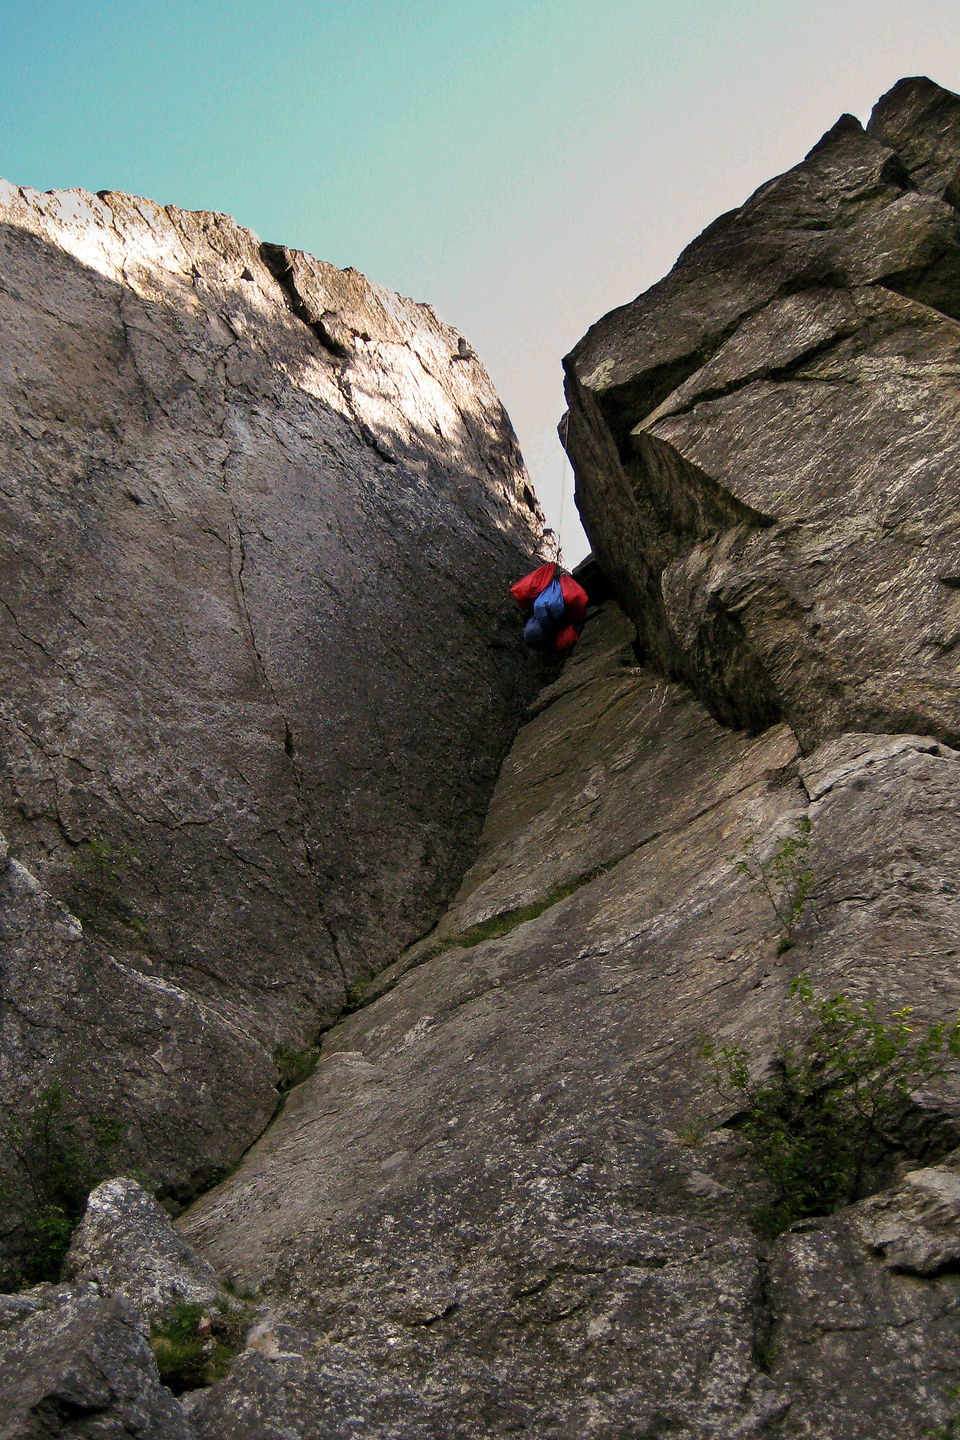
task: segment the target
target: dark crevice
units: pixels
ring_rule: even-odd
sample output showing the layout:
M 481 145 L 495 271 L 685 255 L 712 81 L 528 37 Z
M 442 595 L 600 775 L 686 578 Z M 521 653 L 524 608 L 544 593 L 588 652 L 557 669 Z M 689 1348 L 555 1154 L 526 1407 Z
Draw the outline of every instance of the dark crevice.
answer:
M 619 385 L 614 385 L 593 397 L 621 455 L 629 450 L 630 432 L 687 380 L 703 367 L 742 326 L 773 303 L 816 286 L 822 288 L 841 288 L 844 281 L 825 268 L 820 274 L 804 273 L 766 294 L 753 305 L 744 307 L 726 324 L 704 335 L 696 346 L 683 356 L 643 370 Z M 576 350 L 563 361 L 567 380 L 567 400 L 571 408 L 574 397 L 570 381 L 579 386 L 576 370 Z
M 310 307 L 297 289 L 290 250 L 286 247 L 265 242 L 260 245 L 260 257 L 283 291 L 290 311 L 307 326 L 326 350 L 338 359 L 346 359 L 351 354 L 348 346 L 331 333 L 323 314 L 318 314 Z
M 431 1329 L 440 1325 L 444 1320 L 448 1319 L 459 1311 L 460 1307 L 457 1302 L 452 1302 L 440 1313 L 423 1320 L 413 1320 L 405 1322 L 409 1329 Z
M 642 431 L 632 436 L 632 449 L 624 464 L 638 504 L 641 495 L 652 511 L 656 529 L 662 535 L 672 537 L 672 543 L 663 545 L 663 566 L 701 541 L 715 538 L 721 532 L 744 526 L 753 529 L 771 528 L 778 518 L 759 510 L 739 498 L 712 476 L 684 457 L 676 447 L 655 435 Z
M 877 282 L 879 288 L 886 289 L 912 300 L 953 320 L 960 320 L 960 248 L 957 253 L 949 255 L 946 261 L 942 258 L 936 263 L 894 273 Z
M 326 351 L 339 361 L 347 361 L 352 353 L 350 347 L 333 328 L 346 329 L 342 322 L 330 312 L 318 313 L 315 307 L 311 306 L 297 288 L 291 251 L 285 247 L 264 242 L 260 247 L 261 258 L 281 289 L 291 312 L 311 331 Z M 353 401 L 349 382 L 340 366 L 334 371 L 334 378 L 361 440 L 391 467 L 397 465 L 397 458 L 384 443 L 359 416 Z
M 756 1367 L 763 1373 L 769 1376 L 775 1371 L 778 1355 L 768 1274 L 768 1261 L 765 1253 L 757 1253 L 757 1282 L 753 1340 L 753 1357 Z
M 804 377 L 799 372 L 838 346 L 844 341 L 856 335 L 859 328 L 856 323 L 851 322 L 781 366 L 758 368 L 721 385 L 706 387 L 681 406 L 666 410 L 661 418 L 666 420 L 688 415 L 699 405 L 727 397 L 755 383 L 763 381 L 777 382 L 808 378 L 818 380 L 822 377 Z

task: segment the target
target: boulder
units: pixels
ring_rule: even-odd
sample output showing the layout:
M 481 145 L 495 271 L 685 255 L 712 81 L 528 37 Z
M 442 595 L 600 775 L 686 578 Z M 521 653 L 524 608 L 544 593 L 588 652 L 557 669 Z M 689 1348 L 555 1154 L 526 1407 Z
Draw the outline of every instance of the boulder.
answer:
M 956 1312 L 960 1293 L 958 1274 L 958 1175 L 954 1164 L 910 1172 L 902 1185 L 829 1218 L 800 1222 L 773 1247 L 765 1272 L 770 1327 L 764 1338 L 764 1353 L 771 1377 L 792 1399 L 777 1434 L 785 1440 L 818 1440 L 822 1435 L 843 1436 L 845 1440 L 874 1440 L 882 1415 L 882 1434 L 926 1437 L 951 1433 L 957 1418 Z
M 193 1440 L 193 1433 L 175 1397 L 159 1381 L 155 1359 L 134 1311 L 123 1299 L 103 1300 L 88 1288 L 45 1287 L 22 1297 L 0 1297 L 0 1437 L 4 1440 L 40 1440 L 60 1436 L 109 1440 Z
M 22 1108 L 56 1080 L 85 1108 L 122 1121 L 124 1156 L 172 1193 L 188 1195 L 238 1158 L 276 1104 L 276 1050 L 306 1051 L 341 1009 L 346 992 L 431 927 L 472 859 L 497 766 L 543 673 L 523 652 L 507 584 L 543 556 L 544 528 L 508 419 L 471 347 L 427 307 L 296 251 L 265 243 L 224 215 L 190 213 L 119 193 L 35 192 L 2 183 L 0 208 L 0 822 L 23 869 L 6 870 L 3 923 L 8 956 L 0 1085 Z
M 663 673 L 687 681 L 722 722 L 755 730 L 785 719 L 807 750 L 842 730 L 914 732 L 960 744 L 960 690 L 956 474 L 960 445 L 954 366 L 960 303 L 960 217 L 954 185 L 960 158 L 960 99 L 926 79 L 903 81 L 880 101 L 866 130 L 851 116 L 842 117 L 796 168 L 762 186 L 743 206 L 721 217 L 685 250 L 665 280 L 595 324 L 565 360 L 569 416 L 561 428 L 576 472 L 577 500 L 596 555 L 638 630 L 638 654 Z
M 104 1298 L 123 1296 L 147 1325 L 161 1320 L 182 1305 L 200 1306 L 207 1309 L 229 1303 L 228 1294 L 210 1266 L 184 1240 L 160 1205 L 133 1179 L 119 1178 L 99 1184 L 89 1195 L 84 1216 L 73 1237 L 63 1268 L 64 1277 L 94 1287 Z

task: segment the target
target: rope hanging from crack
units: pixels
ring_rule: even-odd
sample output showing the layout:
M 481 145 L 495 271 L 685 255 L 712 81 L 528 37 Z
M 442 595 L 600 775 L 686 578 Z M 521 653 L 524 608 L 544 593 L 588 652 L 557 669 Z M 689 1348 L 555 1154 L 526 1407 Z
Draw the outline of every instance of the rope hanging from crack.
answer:
M 558 543 L 561 556 L 563 549 L 563 537 L 568 481 L 567 473 L 569 469 L 572 476 L 572 469 L 566 449 L 569 425 L 569 410 L 563 417 L 562 451 L 561 470 L 560 506 L 558 525 Z

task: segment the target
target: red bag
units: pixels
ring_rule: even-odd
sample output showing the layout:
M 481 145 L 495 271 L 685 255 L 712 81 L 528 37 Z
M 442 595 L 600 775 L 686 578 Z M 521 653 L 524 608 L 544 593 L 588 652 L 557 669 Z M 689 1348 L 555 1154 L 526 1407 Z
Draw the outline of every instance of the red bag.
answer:
M 551 562 L 540 567 L 511 586 L 510 590 L 522 611 L 526 613 L 530 611 L 535 600 L 552 581 L 557 571 L 557 566 Z
M 568 625 L 561 629 L 558 633 L 555 644 L 556 652 L 561 655 L 568 653 L 577 644 L 578 638 L 578 633 L 573 625 Z
M 587 593 L 571 575 L 561 575 L 560 582 L 566 609 L 566 617 L 573 626 L 580 626 L 583 622 L 588 602 Z

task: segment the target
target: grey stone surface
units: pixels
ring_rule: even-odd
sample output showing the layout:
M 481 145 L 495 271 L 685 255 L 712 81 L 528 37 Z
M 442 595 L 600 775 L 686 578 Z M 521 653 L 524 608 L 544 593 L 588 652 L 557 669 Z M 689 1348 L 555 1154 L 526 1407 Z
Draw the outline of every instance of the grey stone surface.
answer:
M 322 1383 L 316 1356 L 329 1344 L 386 1387 L 411 1385 L 427 1408 L 428 1434 L 499 1436 L 521 1426 L 540 1437 L 862 1435 L 849 1380 L 832 1370 L 818 1399 L 800 1335 L 813 1323 L 814 1299 L 769 1289 L 765 1250 L 746 1223 L 761 1190 L 696 1053 L 701 1033 L 749 1044 L 758 1060 L 775 1052 L 791 976 L 806 971 L 819 991 L 915 1005 L 918 1022 L 956 1012 L 960 999 L 956 855 L 958 754 L 926 736 L 844 735 L 805 759 L 784 725 L 756 738 L 722 729 L 689 694 L 635 665 L 624 619 L 608 607 L 589 621 L 579 652 L 522 730 L 496 790 L 480 858 L 434 944 L 396 967 L 375 999 L 326 1035 L 318 1068 L 231 1177 L 180 1220 L 192 1243 L 304 1335 L 300 1360 L 275 1367 L 257 1413 L 274 1416 Z M 735 867 L 750 834 L 765 855 L 805 816 L 811 818 L 816 886 L 789 953 L 777 955 L 779 925 L 765 899 Z M 945 1361 L 955 1277 L 914 1278 L 917 1314 L 943 1317 L 931 1360 L 910 1360 L 897 1433 L 917 1439 L 943 1420 L 956 1373 Z M 849 1353 L 895 1382 L 896 1279 L 881 1256 L 852 1230 L 879 1311 L 862 1311 Z M 475 946 L 454 943 L 464 923 L 477 913 L 504 914 L 538 894 L 549 903 L 543 913 Z M 227 1436 L 249 1402 L 245 1370 L 205 1399 L 210 1437 Z M 923 1098 L 930 1116 L 960 1118 L 953 1070 Z M 851 1282 L 847 1250 L 837 1256 L 836 1292 Z M 550 902 L 574 874 L 583 883 Z M 817 1282 L 827 1306 L 832 1280 Z
M 705 232 L 661 286 L 595 327 L 570 360 L 571 445 L 591 534 L 631 620 L 611 602 L 592 610 L 578 651 L 534 702 L 496 783 L 477 855 L 440 923 L 351 995 L 355 1009 L 324 1034 L 318 1064 L 229 1176 L 179 1218 L 180 1232 L 221 1276 L 255 1292 L 256 1319 L 229 1374 L 170 1413 L 202 1440 L 327 1440 L 331 1435 L 462 1440 L 526 1433 L 544 1440 L 876 1440 L 925 1440 L 957 1428 L 960 1373 L 960 1089 L 955 1061 L 923 1084 L 892 1133 L 886 1188 L 829 1217 L 803 1220 L 771 1244 L 757 1239 L 750 1216 L 767 1192 L 743 1142 L 735 1100 L 719 1096 L 698 1053 L 702 1036 L 747 1047 L 758 1070 L 778 1055 L 794 976 L 889 1012 L 910 1004 L 918 1028 L 960 1010 L 960 695 L 955 668 L 957 225 L 951 194 L 957 98 L 914 80 L 883 97 L 867 132 L 846 116 L 801 165 Z M 276 248 L 255 250 L 295 323 L 321 348 L 309 381 L 319 387 L 351 351 L 365 355 L 364 284 Z M 26 1375 L 69 1307 L 89 1307 L 62 1355 L 76 1356 L 116 1305 L 83 1286 L 76 1289 L 0 1298 L 0 1340 L 14 1334 Z M 49 850 L 5 868 L 61 947 L 83 944 L 94 962 L 111 947 L 51 897 L 67 799 Z M 812 888 L 789 938 L 768 897 L 739 860 L 771 861 L 807 821 Z M 363 445 L 389 448 L 382 380 L 343 396 Z M 115 964 L 145 975 L 154 952 L 121 942 L 147 910 L 133 881 L 129 902 L 109 916 Z M 79 1240 L 106 1268 L 144 1274 L 143 1257 L 119 1259 L 139 1224 L 137 1207 L 120 1246 Z M 391 838 L 374 828 L 367 863 L 384 864 Z M 243 590 L 261 574 L 244 540 Z M 140 1359 L 129 1356 L 130 1385 L 150 1387 Z M 277 639 L 266 604 L 252 632 Z M 158 1248 L 156 1216 L 145 1215 L 144 1246 Z M 384 927 L 382 960 L 404 941 Z M 454 371 L 474 363 L 456 340 Z M 409 782 L 397 738 L 397 784 Z M 358 935 L 375 913 L 361 904 Z
M 291 1440 L 292 1436 L 322 1435 L 326 1437 L 378 1436 L 378 1440 L 431 1440 L 436 1432 L 426 1421 L 427 1406 L 415 1390 L 383 1372 L 358 1363 L 354 1354 L 336 1345 L 328 1345 L 319 1359 L 307 1364 L 298 1353 L 273 1362 L 253 1350 L 240 1355 L 228 1379 L 207 1392 L 196 1392 L 184 1404 L 198 1440 L 214 1440 L 226 1434 L 238 1440 Z
M 58 1435 L 79 1440 L 193 1440 L 193 1434 L 181 1408 L 169 1390 L 160 1385 L 154 1358 L 134 1311 L 122 1300 L 103 1301 L 92 1290 L 45 1286 L 29 1295 L 29 1305 L 11 1306 L 6 1296 L 0 1310 L 0 1437 L 4 1440 L 44 1440 Z
M 929 1276 L 960 1268 L 960 1173 L 956 1154 L 950 1163 L 909 1171 L 899 1187 L 862 1202 L 856 1210 L 857 1226 L 863 1238 L 889 1268 L 908 1274 Z
M 945 199 L 956 206 L 960 201 L 960 97 L 935 84 L 926 77 L 909 77 L 898 82 L 875 106 L 867 127 L 868 133 L 893 149 L 900 155 L 918 189 Z
M 67 1064 L 73 1094 L 124 1119 L 126 1157 L 180 1195 L 195 1191 L 257 1135 L 275 1102 L 273 1049 L 307 1047 L 340 1010 L 346 992 L 432 925 L 472 857 L 499 762 L 542 673 L 523 652 L 507 587 L 540 551 L 544 527 L 506 415 L 474 353 L 430 309 L 300 253 L 265 244 L 224 215 L 185 212 L 124 194 L 38 193 L 1 184 L 0 208 L 0 823 L 23 866 L 84 925 L 26 898 L 17 867 L 5 871 L 4 1035 L 0 1084 L 19 1099 Z
M 936 1180 L 907 1181 L 901 1189 L 869 1200 L 825 1220 L 802 1222 L 776 1243 L 767 1268 L 766 1282 L 771 1328 L 765 1344 L 771 1378 L 792 1400 L 778 1432 L 786 1440 L 818 1440 L 827 1435 L 872 1440 L 879 1434 L 918 1437 L 949 1434 L 959 1414 L 957 1324 L 960 1313 L 960 1274 L 928 1271 L 917 1251 L 923 1240 L 929 1245 L 931 1206 L 919 1205 L 909 1191 L 957 1186 L 957 1173 L 937 1166 Z M 956 1255 L 957 1219 L 955 1201 L 949 1221 L 941 1209 L 937 1222 L 941 1243 L 949 1230 Z M 896 1225 L 903 1265 L 892 1264 L 884 1237 Z M 881 1212 L 885 1216 L 883 1229 L 876 1229 Z M 921 1262 L 912 1265 L 905 1252 Z
M 209 1264 L 190 1247 L 174 1227 L 168 1215 L 134 1179 L 118 1178 L 100 1184 L 90 1193 L 84 1215 L 74 1235 L 63 1267 L 63 1277 L 94 1287 L 102 1297 L 124 1296 L 145 1324 L 155 1324 L 181 1304 L 210 1307 L 227 1303 L 227 1293 Z
M 269 1053 L 211 1001 L 159 974 L 159 967 L 141 967 L 129 952 L 110 954 L 20 861 L 0 859 L 0 1071 L 2 1081 L 4 1138 L 11 1117 L 35 1114 L 39 1095 L 55 1083 L 63 1092 L 65 1121 L 78 1127 L 76 1136 L 87 1159 L 95 1156 L 90 1121 L 123 1119 L 123 1150 L 172 1189 L 188 1193 L 203 1177 L 211 1179 L 240 1157 L 252 1137 L 267 1123 L 276 1106 L 275 1070 Z M 8 1218 L 36 1206 L 25 1168 L 6 1143 L 0 1149 L 0 1169 L 5 1183 L 4 1210 Z
M 722 721 L 758 729 L 783 718 L 808 749 L 842 730 L 913 731 L 959 743 L 957 468 L 960 444 L 956 394 L 956 341 L 960 302 L 960 220 L 950 179 L 960 161 L 960 100 L 927 80 L 905 81 L 879 102 L 868 130 L 845 115 L 796 168 L 764 185 L 741 207 L 721 217 L 684 251 L 667 278 L 597 323 L 567 358 L 568 448 L 576 471 L 578 504 L 595 552 L 638 630 L 644 656 L 663 673 L 688 681 Z

